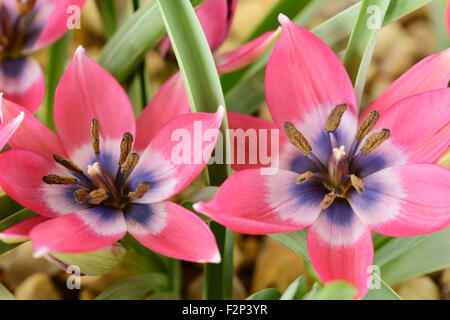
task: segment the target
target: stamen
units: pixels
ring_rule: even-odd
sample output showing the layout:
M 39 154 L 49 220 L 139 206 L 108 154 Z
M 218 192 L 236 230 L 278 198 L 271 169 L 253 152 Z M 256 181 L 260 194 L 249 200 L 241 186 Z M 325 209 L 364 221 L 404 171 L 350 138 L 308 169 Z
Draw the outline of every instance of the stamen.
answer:
M 81 169 L 72 162 L 71 161 L 60 156 L 55 154 L 53 157 L 56 162 L 66 168 L 70 171 L 77 174 L 82 174 L 83 172 Z
M 374 127 L 380 116 L 379 112 L 375 110 L 369 113 L 363 120 L 357 132 L 356 137 L 359 141 L 363 141 L 362 140 Z
M 150 183 L 145 182 L 143 183 L 139 183 L 139 184 L 134 192 L 129 192 L 128 196 L 132 199 L 135 200 L 142 198 L 150 188 Z
M 17 1 L 18 11 L 19 9 L 20 14 L 24 15 L 28 15 L 31 11 L 35 5 L 36 1 L 37 0 L 29 0 L 23 1 L 19 0 L 21 1 Z
M 58 176 L 59 175 L 49 174 L 51 175 L 44 176 L 43 179 L 44 183 L 51 185 L 55 184 L 58 185 L 76 185 L 77 183 L 77 179 L 72 177 Z
M 296 176 L 295 183 L 298 184 L 302 184 L 310 180 L 314 175 L 314 173 L 310 171 L 306 171 L 306 172 L 302 174 L 297 177 Z
M 104 201 L 108 199 L 109 197 L 106 191 L 102 188 L 100 188 L 89 193 L 88 200 L 90 204 L 97 205 Z
M 133 139 L 133 137 L 131 133 L 128 132 L 124 134 L 121 142 L 120 149 L 119 165 L 123 165 L 126 160 L 127 157 L 130 153 L 132 149 Z
M 336 194 L 333 190 L 332 192 L 328 193 L 323 199 L 320 204 L 320 207 L 323 209 L 321 210 L 325 210 L 329 208 L 336 198 L 337 195 Z
M 95 119 L 92 120 L 91 131 L 91 141 L 94 151 L 97 155 L 100 154 L 100 149 L 99 130 L 99 125 L 97 120 Z
M 363 194 L 365 190 L 364 183 L 360 178 L 355 175 L 352 174 L 350 177 L 351 183 L 352 185 L 361 196 Z
M 330 113 L 325 126 L 325 130 L 328 132 L 337 130 L 341 121 L 343 115 L 347 108 L 347 104 L 343 104 L 336 106 Z
M 89 196 L 89 195 L 86 189 L 77 189 L 73 194 L 76 201 L 81 204 L 87 201 Z
M 287 136 L 291 144 L 293 145 L 298 149 L 306 156 L 308 156 L 311 152 L 311 146 L 301 132 L 299 132 L 291 122 L 288 121 L 284 123 L 284 128 Z
M 388 139 L 390 135 L 390 131 L 387 129 L 382 129 L 382 131 L 372 134 L 365 142 L 362 148 L 361 149 L 362 154 L 366 155 L 370 152 L 376 148 L 383 142 Z
M 124 163 L 121 167 L 121 173 L 126 175 L 130 174 L 137 164 L 139 160 L 139 157 L 137 153 L 132 153 L 128 155 Z

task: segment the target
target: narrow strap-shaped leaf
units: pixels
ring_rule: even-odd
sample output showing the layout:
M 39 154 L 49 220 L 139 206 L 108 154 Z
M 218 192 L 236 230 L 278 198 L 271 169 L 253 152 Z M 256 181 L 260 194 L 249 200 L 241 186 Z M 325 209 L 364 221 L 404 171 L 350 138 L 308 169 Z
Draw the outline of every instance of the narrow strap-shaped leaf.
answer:
M 423 236 L 417 236 L 415 237 L 405 237 L 393 238 L 386 242 L 383 246 L 379 247 L 379 249 L 375 251 L 374 260 L 374 264 L 381 267 L 405 253 L 410 250 L 413 250 L 414 246 L 418 245 L 422 241 L 426 238 Z
M 105 35 L 108 39 L 111 38 L 114 33 L 117 29 L 118 24 L 117 23 L 116 10 L 115 12 L 114 0 L 95 0 L 103 25 L 103 28 Z
M 304 229 L 292 232 L 275 234 L 268 235 L 273 238 L 282 244 L 286 246 L 302 257 L 306 262 L 310 263 L 310 261 L 307 249 L 307 238 L 308 228 L 304 228 Z
M 432 2 L 430 7 L 431 13 L 431 20 L 432 20 L 439 50 L 444 50 L 450 47 L 450 42 L 449 35 L 447 30 L 446 13 L 446 9 L 448 4 L 448 0 L 436 0 Z
M 26 208 L 19 211 L 0 221 L 0 232 L 16 224 L 29 218 L 35 217 L 39 215 L 33 212 Z
M 363 0 L 361 6 L 358 17 L 353 29 L 347 48 L 346 54 L 344 60 L 344 64 L 354 86 L 357 100 L 359 107 L 365 84 L 368 70 L 375 46 L 376 40 L 390 2 L 390 0 Z
M 105 46 L 99 59 L 99 63 L 113 75 L 118 81 L 123 82 L 129 78 L 129 77 L 143 59 L 145 54 L 149 49 L 157 44 L 165 36 L 165 27 L 156 1 L 152 1 L 141 7 L 132 17 L 117 30 Z M 196 6 L 205 0 L 191 0 L 192 4 Z
M 253 294 L 246 299 L 247 300 L 279 300 L 281 296 L 281 294 L 279 290 L 272 288 L 267 288 Z
M 16 300 L 16 299 L 12 293 L 1 283 L 0 284 L 0 300 Z
M 191 4 L 188 0 L 157 0 L 158 4 L 178 62 L 184 81 L 192 112 L 215 112 L 220 105 L 225 106 L 225 102 L 213 57 L 199 21 Z M 231 231 L 212 221 L 209 225 L 215 236 L 222 258 L 222 264 L 206 264 L 205 269 L 204 294 L 205 299 L 230 299 L 232 286 L 232 262 L 233 236 Z M 219 186 L 229 176 L 230 168 L 228 164 L 214 164 L 208 166 L 209 184 Z M 224 140 L 222 154 L 226 156 L 229 143 L 228 139 L 226 113 L 221 128 L 222 136 Z
M 351 300 L 355 296 L 357 291 L 355 287 L 348 283 L 344 281 L 334 281 L 329 283 L 319 290 L 318 294 L 314 298 L 314 300 Z
M 376 278 L 373 280 L 375 280 L 379 282 L 380 286 L 376 288 L 370 289 L 369 289 L 367 293 L 364 297 L 363 300 L 402 300 L 402 298 L 382 279 L 375 273 L 371 276 Z
M 0 196 L 0 220 L 2 220 L 15 213 L 21 210 L 23 207 L 8 196 L 9 195 L 3 194 L 5 195 Z

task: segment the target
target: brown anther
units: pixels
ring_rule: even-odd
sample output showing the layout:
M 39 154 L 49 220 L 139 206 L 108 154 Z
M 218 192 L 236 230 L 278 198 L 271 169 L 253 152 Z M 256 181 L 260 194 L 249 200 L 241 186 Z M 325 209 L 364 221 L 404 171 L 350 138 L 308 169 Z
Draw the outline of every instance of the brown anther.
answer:
M 135 200 L 142 198 L 147 192 L 150 188 L 150 183 L 145 182 L 143 183 L 139 183 L 135 191 L 133 192 L 129 192 L 128 196 L 132 199 Z
M 102 188 L 100 188 L 89 193 L 88 197 L 88 201 L 90 204 L 97 205 L 104 201 L 108 199 L 109 197 L 106 191 Z
M 93 149 L 96 154 L 100 154 L 100 149 L 99 130 L 99 125 L 97 120 L 95 119 L 92 120 L 91 131 L 91 141 Z
M 311 152 L 311 146 L 301 132 L 299 132 L 291 122 L 288 121 L 284 123 L 284 129 L 289 140 L 291 144 L 295 146 L 298 149 L 306 156 L 308 156 Z
M 123 136 L 120 147 L 120 154 L 119 161 L 119 165 L 123 165 L 126 160 L 127 156 L 129 155 L 132 149 L 133 141 L 133 137 L 131 133 L 127 132 L 123 135 Z
M 337 130 L 341 121 L 343 115 L 347 108 L 347 104 L 340 104 L 333 109 L 329 115 L 325 126 L 325 130 L 328 132 Z
M 64 167 L 70 171 L 77 174 L 82 174 L 83 172 L 79 167 L 69 160 L 64 158 L 60 156 L 55 154 L 53 157 L 56 162 Z
M 337 196 L 335 192 L 333 191 L 324 196 L 324 197 L 320 204 L 321 209 L 324 210 L 328 209 L 334 201 L 335 200 Z
M 72 177 L 59 176 L 57 175 L 51 174 L 43 177 L 43 181 L 47 184 L 54 185 L 52 184 L 61 185 L 76 185 L 77 183 L 77 179 Z
M 375 110 L 370 112 L 369 113 L 363 120 L 357 131 L 356 138 L 360 141 L 373 129 L 378 120 L 380 116 L 379 112 Z
M 79 189 L 75 191 L 74 192 L 73 194 L 76 201 L 81 204 L 86 202 L 88 200 L 89 194 L 86 189 Z
M 373 134 L 366 140 L 362 148 L 361 147 L 361 152 L 365 155 L 366 155 L 370 152 L 376 148 L 383 142 L 388 139 L 390 135 L 390 131 L 387 129 L 382 129 L 381 131 Z
M 302 174 L 297 177 L 296 176 L 295 183 L 298 184 L 302 184 L 306 182 L 311 179 L 314 175 L 314 173 L 310 171 L 306 171 L 306 172 Z
M 350 177 L 351 183 L 352 185 L 359 194 L 361 195 L 363 194 L 365 190 L 364 183 L 360 178 L 355 175 L 352 174 Z
M 137 153 L 132 153 L 128 155 L 124 163 L 121 167 L 121 173 L 126 175 L 130 174 L 137 164 L 139 160 L 139 157 Z

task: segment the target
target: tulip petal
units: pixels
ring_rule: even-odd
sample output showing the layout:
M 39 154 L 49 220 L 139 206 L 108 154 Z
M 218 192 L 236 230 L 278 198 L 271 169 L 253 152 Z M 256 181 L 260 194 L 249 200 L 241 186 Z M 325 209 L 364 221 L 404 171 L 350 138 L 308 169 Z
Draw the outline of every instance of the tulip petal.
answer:
M 135 201 L 141 203 L 159 202 L 166 199 L 184 189 L 203 169 L 206 165 L 214 148 L 218 135 L 224 112 L 224 108 L 220 106 L 216 114 L 200 113 L 193 113 L 181 115 L 172 120 L 162 128 L 152 140 L 147 148 L 142 154 L 138 164 L 129 177 L 128 189 L 133 192 L 140 183 L 150 183 L 150 190 L 141 198 Z
M 280 15 L 279 20 L 282 26 L 282 33 L 272 53 L 267 66 L 265 82 L 267 103 L 272 117 L 279 128 L 283 128 L 284 121 L 291 121 L 310 143 L 313 151 L 323 162 L 327 162 L 331 147 L 329 138 L 324 129 L 329 114 L 335 106 L 346 103 L 348 107 L 342 118 L 340 126 L 335 132 L 339 145 L 348 146 L 353 141 L 357 123 L 357 111 L 355 94 L 350 80 L 343 65 L 329 47 L 315 35 L 303 28 L 291 22 L 286 16 Z
M 73 196 L 73 192 L 81 187 L 74 186 L 58 185 L 48 185 L 43 182 L 43 177 L 50 174 L 55 174 L 65 176 L 70 175 L 67 171 L 53 162 L 33 152 L 26 150 L 13 150 L 0 154 L 0 184 L 6 193 L 12 198 L 23 206 L 43 216 L 49 217 L 53 217 L 73 212 L 86 207 L 76 202 Z
M 22 122 L 24 117 L 24 113 L 20 113 L 18 116 L 8 121 L 7 121 L 0 123 L 0 150 L 2 149 L 20 125 Z M 1 115 L 1 111 L 0 109 L 0 113 Z
M 393 106 L 390 110 L 383 114 L 378 122 L 375 130 L 386 128 L 390 129 L 391 133 L 389 140 L 394 145 L 398 146 L 407 157 L 407 163 L 432 163 L 436 161 L 449 146 L 450 126 L 449 122 L 450 116 L 450 88 L 446 88 L 422 93 L 402 100 Z
M 53 155 L 57 154 L 61 156 L 65 156 L 65 151 L 57 135 L 37 119 L 27 110 L 18 105 L 7 100 L 3 99 L 2 102 L 1 109 L 4 121 L 11 121 L 19 116 L 23 113 L 24 116 L 21 124 L 17 129 L 13 136 L 9 139 L 9 143 L 12 149 L 23 149 L 32 151 L 46 158 L 51 161 L 53 161 Z
M 55 98 L 54 114 L 55 126 L 66 151 L 71 160 L 76 151 L 85 149 L 82 153 L 94 158 L 94 153 L 91 146 L 91 123 L 94 118 L 99 122 L 100 146 L 105 145 L 104 141 L 114 141 L 118 151 L 122 136 L 126 131 L 135 134 L 135 121 L 132 106 L 125 92 L 118 82 L 105 70 L 86 55 L 83 47 L 78 47 L 73 60 L 64 74 L 56 91 Z
M 373 102 L 366 108 L 362 114 L 362 118 L 369 112 L 373 110 L 379 111 L 383 117 L 385 112 L 398 102 L 408 97 L 424 92 L 443 88 L 447 88 L 450 78 L 450 48 L 430 56 L 422 60 L 411 68 L 393 83 Z
M 84 210 L 58 217 L 39 225 L 32 230 L 30 234 L 30 238 L 33 244 L 35 256 L 40 256 L 45 255 L 51 252 L 72 253 L 77 253 L 93 251 L 110 245 L 123 237 L 126 233 L 126 223 L 122 211 L 111 207 L 94 207 L 89 209 Z
M 29 240 L 29 234 L 32 229 L 39 224 L 48 221 L 49 219 L 45 217 L 38 216 L 24 220 L 13 226 L 4 230 L 4 231 L 0 233 L 0 240 L 6 243 L 18 243 L 23 242 Z
M 47 1 L 39 1 L 44 3 L 40 9 L 51 12 L 46 19 L 44 27 L 40 33 L 35 44 L 34 45 L 33 50 L 39 49 L 55 41 L 68 31 L 75 18 L 81 11 L 86 1 L 87 0 L 51 0 Z
M 336 280 L 344 280 L 355 286 L 358 290 L 357 295 L 353 298 L 357 299 L 362 298 L 368 290 L 368 281 L 370 274 L 368 269 L 373 260 L 373 248 L 371 232 L 353 212 L 347 201 L 342 199 L 337 199 L 327 210 L 322 213 L 309 229 L 308 236 L 308 250 L 312 265 L 317 273 L 320 279 L 325 283 Z
M 206 215 L 233 230 L 244 234 L 262 234 L 288 232 L 301 229 L 313 223 L 320 212 L 320 203 L 326 193 L 319 183 L 311 180 L 302 184 L 296 184 L 294 180 L 299 174 L 290 171 L 280 170 L 274 175 L 261 175 L 260 169 L 247 169 L 236 173 L 226 180 L 212 200 L 208 203 L 200 202 L 194 205 L 195 210 Z
M 235 71 L 240 69 L 252 63 L 256 60 L 262 55 L 273 45 L 280 35 L 281 29 L 278 30 L 267 32 L 257 38 L 246 44 L 232 51 L 222 54 L 216 56 L 215 59 L 217 67 L 219 73 L 227 73 Z
M 189 113 L 190 109 L 189 102 L 180 72 L 178 72 L 170 78 L 164 83 L 150 102 L 144 109 L 142 113 L 136 121 L 136 140 L 134 146 L 135 150 L 142 151 L 147 147 L 150 142 L 167 123 L 178 115 Z
M 173 258 L 202 263 L 209 262 L 216 263 L 220 262 L 220 254 L 218 250 L 214 236 L 206 224 L 197 216 L 183 207 L 169 201 L 165 201 L 149 204 L 130 204 L 124 210 L 129 233 L 145 246 L 154 251 Z
M 448 196 L 450 189 L 450 171 L 437 165 L 423 164 L 414 164 L 385 169 L 363 178 L 365 189 L 364 193 L 360 195 L 354 192 L 349 200 L 354 211 L 370 228 L 379 233 L 391 236 L 413 236 L 435 232 L 444 228 L 450 224 L 450 200 Z
M 30 57 L 22 57 L 14 59 L 6 59 L 0 60 L 0 92 L 3 92 L 3 97 L 16 103 L 24 107 L 33 113 L 39 108 L 44 97 L 45 85 L 44 78 L 40 67 L 37 61 Z

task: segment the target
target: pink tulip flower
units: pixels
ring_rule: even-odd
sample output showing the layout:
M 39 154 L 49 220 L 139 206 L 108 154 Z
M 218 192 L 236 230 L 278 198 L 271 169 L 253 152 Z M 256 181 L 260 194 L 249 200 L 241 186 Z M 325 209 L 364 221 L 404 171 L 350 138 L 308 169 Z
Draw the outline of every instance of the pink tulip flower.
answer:
M 0 151 L 5 145 L 9 139 L 14 133 L 20 125 L 23 120 L 24 116 L 22 112 L 17 116 L 9 120 L 4 122 L 3 119 L 2 105 L 3 103 L 2 95 L 0 92 Z
M 112 76 L 85 54 L 80 46 L 62 79 L 55 93 L 54 118 L 58 136 L 42 124 L 28 111 L 11 102 L 4 102 L 4 116 L 7 121 L 23 111 L 24 115 L 23 123 L 9 141 L 12 150 L 0 154 L 0 185 L 10 197 L 41 216 L 26 220 L 4 231 L 0 236 L 3 241 L 32 239 L 36 257 L 50 253 L 76 253 L 92 251 L 111 245 L 122 238 L 128 232 L 145 246 L 164 255 L 179 259 L 200 262 L 220 262 L 220 256 L 213 234 L 205 223 L 196 215 L 167 199 L 181 191 L 202 171 L 213 149 L 224 112 L 221 106 L 216 114 L 190 113 L 171 118 L 174 104 L 178 101 L 175 93 L 171 91 L 177 83 L 167 82 L 148 106 L 149 112 L 143 113 L 136 123 L 131 104 L 124 90 Z M 172 151 L 179 142 L 171 140 L 172 135 L 177 129 L 194 136 L 213 130 L 208 142 L 196 141 L 190 145 L 191 162 L 180 162 L 172 160 Z M 199 153 L 206 156 L 199 161 L 192 160 Z
M 72 12 L 71 8 L 82 8 L 87 0 L 1 0 L 0 5 L 0 91 L 4 93 L 4 97 L 23 106 L 33 113 L 39 108 L 44 96 L 45 81 L 41 69 L 37 61 L 29 55 L 52 43 L 62 36 L 68 29 L 72 16 L 76 11 Z
M 374 254 L 371 231 L 394 237 L 416 236 L 434 232 L 447 227 L 450 222 L 450 170 L 432 164 L 450 147 L 450 89 L 448 85 L 450 77 L 450 49 L 424 59 L 396 81 L 358 117 L 355 93 L 345 68 L 329 47 L 312 33 L 292 23 L 285 15 L 279 18 L 283 30 L 268 63 L 266 74 L 266 99 L 274 123 L 244 115 L 229 114 L 229 124 L 233 128 L 281 129 L 279 142 L 280 152 L 279 171 L 273 175 L 261 175 L 260 165 L 238 165 L 240 171 L 228 178 L 210 202 L 195 203 L 194 208 L 231 229 L 245 234 L 265 234 L 291 232 L 308 227 L 308 252 L 313 266 L 322 281 L 346 280 L 359 290 L 355 298 L 362 298 L 368 290 L 369 268 L 372 264 Z

